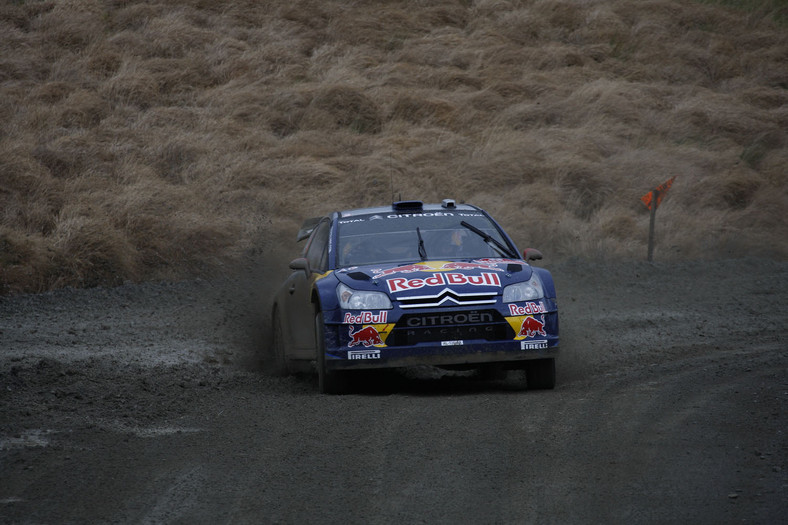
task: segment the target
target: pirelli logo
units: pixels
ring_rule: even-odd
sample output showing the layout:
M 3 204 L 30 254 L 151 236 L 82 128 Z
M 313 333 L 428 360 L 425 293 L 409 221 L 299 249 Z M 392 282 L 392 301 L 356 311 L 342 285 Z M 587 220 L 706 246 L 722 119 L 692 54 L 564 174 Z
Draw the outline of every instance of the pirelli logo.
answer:
M 527 340 L 529 341 L 523 340 L 525 341 L 521 341 L 521 350 L 533 350 L 548 349 L 547 340 Z
M 371 350 L 354 350 L 348 351 L 347 358 L 350 360 L 361 360 L 376 359 L 380 359 L 381 354 L 379 350 Z

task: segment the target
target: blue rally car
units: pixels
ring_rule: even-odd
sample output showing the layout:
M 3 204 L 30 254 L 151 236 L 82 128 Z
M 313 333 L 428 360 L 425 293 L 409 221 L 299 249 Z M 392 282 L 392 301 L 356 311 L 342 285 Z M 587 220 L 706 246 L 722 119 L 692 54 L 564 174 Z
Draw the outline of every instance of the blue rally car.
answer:
M 272 313 L 273 350 L 275 366 L 284 373 L 316 363 L 321 393 L 341 393 L 348 388 L 348 375 L 367 369 L 430 365 L 450 369 L 477 369 L 486 377 L 502 377 L 510 369 L 524 369 L 527 388 L 549 389 L 555 386 L 555 359 L 558 349 L 558 318 L 555 287 L 550 272 L 527 263 L 542 256 L 537 250 L 526 250 L 522 256 L 502 229 L 483 209 L 446 199 L 442 204 L 424 204 L 418 201 L 401 201 L 389 206 L 335 212 L 331 215 L 306 221 L 298 236 L 300 241 L 309 237 L 301 257 L 290 262 L 292 273 L 275 295 Z

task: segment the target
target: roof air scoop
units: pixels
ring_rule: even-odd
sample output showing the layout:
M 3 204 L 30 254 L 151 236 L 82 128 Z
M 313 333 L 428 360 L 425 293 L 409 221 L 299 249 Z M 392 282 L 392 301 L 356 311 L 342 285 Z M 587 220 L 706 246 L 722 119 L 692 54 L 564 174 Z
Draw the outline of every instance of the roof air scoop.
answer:
M 446 209 L 455 209 L 456 207 L 456 201 L 453 199 L 444 199 L 442 202 L 441 206 Z
M 418 212 L 422 211 L 423 207 L 422 201 L 398 201 L 393 203 L 393 208 L 395 211 L 408 212 Z

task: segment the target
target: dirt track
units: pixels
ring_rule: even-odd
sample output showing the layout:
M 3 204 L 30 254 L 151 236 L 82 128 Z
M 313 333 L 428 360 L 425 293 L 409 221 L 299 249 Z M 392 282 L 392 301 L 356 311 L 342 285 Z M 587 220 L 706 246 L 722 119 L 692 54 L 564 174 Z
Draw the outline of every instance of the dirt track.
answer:
M 0 520 L 4 523 L 263 523 L 567 523 L 636 522 L 731 523 L 784 523 L 788 505 L 788 322 L 788 263 L 751 260 L 669 264 L 568 262 L 550 267 L 557 281 L 563 338 L 556 391 L 526 391 L 517 377 L 494 383 L 427 369 L 371 377 L 354 396 L 318 396 L 315 376 L 276 378 L 260 372 L 253 352 L 262 345 L 267 273 L 211 282 L 129 285 L 114 289 L 75 290 L 0 299 Z

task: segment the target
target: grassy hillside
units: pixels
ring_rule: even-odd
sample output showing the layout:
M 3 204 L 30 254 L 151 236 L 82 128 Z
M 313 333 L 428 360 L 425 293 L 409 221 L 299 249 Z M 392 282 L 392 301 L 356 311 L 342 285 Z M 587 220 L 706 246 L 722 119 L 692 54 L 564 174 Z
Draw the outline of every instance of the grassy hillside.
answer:
M 649 214 L 638 197 L 675 174 L 677 180 L 658 213 L 657 260 L 743 256 L 788 257 L 788 9 L 784 1 L 558 0 L 433 0 L 429 1 L 313 0 L 229 1 L 5 0 L 0 11 L 0 293 L 116 283 L 126 280 L 177 278 L 216 270 L 241 258 L 290 243 L 302 218 L 337 209 L 391 202 L 392 194 L 432 201 L 450 197 L 482 205 L 499 218 L 521 246 L 538 246 L 552 260 L 574 255 L 592 258 L 645 258 Z

